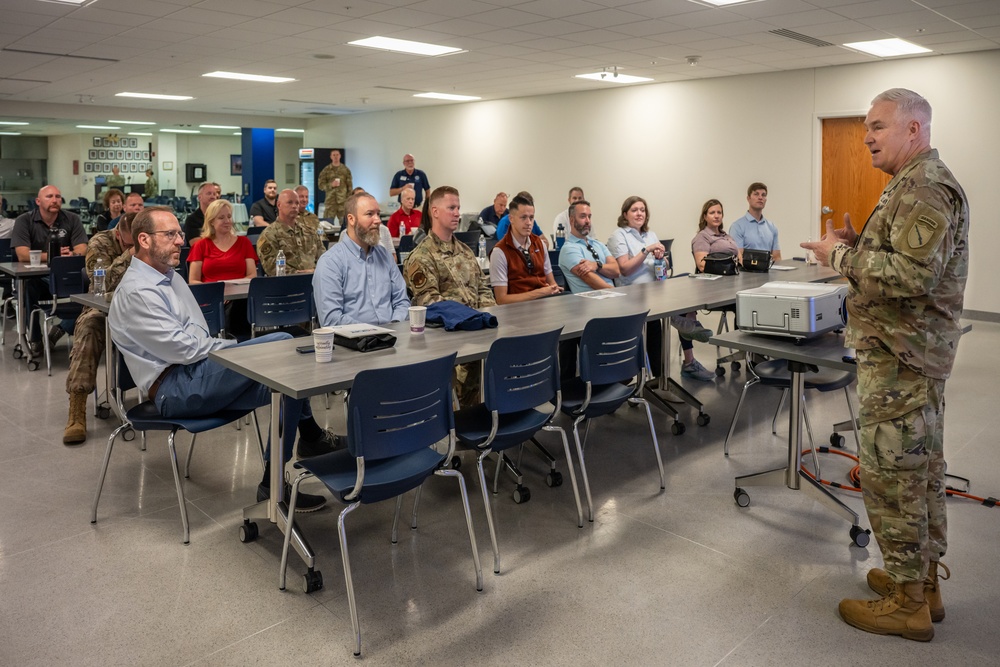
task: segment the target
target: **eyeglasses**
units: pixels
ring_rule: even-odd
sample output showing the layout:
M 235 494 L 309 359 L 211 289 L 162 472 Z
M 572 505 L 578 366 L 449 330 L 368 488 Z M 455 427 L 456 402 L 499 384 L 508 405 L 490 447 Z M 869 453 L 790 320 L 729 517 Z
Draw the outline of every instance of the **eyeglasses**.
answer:
M 184 231 L 180 230 L 166 230 L 164 231 L 160 231 L 148 232 L 152 235 L 157 234 L 163 234 L 168 241 L 172 241 L 179 237 L 183 241 L 185 237 Z
M 601 261 L 600 257 L 597 252 L 591 244 L 587 240 L 586 246 L 593 258 L 596 263 Z
M 529 251 L 525 249 L 521 249 L 521 254 L 526 264 L 529 273 L 533 273 L 535 267 L 530 255 Z

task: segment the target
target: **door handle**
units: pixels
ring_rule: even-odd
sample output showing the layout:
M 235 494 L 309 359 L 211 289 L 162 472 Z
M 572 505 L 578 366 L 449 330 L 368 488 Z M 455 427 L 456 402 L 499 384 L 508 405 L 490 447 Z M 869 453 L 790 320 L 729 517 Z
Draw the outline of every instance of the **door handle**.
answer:
M 820 212 L 824 215 L 828 215 L 834 212 L 834 211 L 835 210 L 828 206 L 823 206 Z

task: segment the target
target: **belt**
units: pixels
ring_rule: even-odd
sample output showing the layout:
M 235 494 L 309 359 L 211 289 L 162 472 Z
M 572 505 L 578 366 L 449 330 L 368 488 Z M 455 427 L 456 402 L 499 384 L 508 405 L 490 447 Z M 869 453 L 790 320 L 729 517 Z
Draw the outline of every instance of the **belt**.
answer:
M 150 386 L 148 393 L 149 400 L 155 400 L 157 392 L 162 382 L 170 372 L 174 370 L 177 366 L 176 363 L 165 368 Z

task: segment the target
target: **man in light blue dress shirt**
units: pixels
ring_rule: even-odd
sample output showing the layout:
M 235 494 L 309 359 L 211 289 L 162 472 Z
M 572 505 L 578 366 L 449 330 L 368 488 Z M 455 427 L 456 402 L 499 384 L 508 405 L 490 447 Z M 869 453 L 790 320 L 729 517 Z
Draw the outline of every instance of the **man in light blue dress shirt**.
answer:
M 314 298 L 321 326 L 333 326 L 358 323 L 378 325 L 407 319 L 410 302 L 407 296 L 405 282 L 391 255 L 380 243 L 381 226 L 379 205 L 375 198 L 365 192 L 348 198 L 345 205 L 347 233 L 318 259 L 313 279 Z
M 767 200 L 767 186 L 759 181 L 750 185 L 747 192 L 748 212 L 742 217 L 731 224 L 729 233 L 737 245 L 739 254 L 739 260 L 742 264 L 743 250 L 747 248 L 751 249 L 769 251 L 774 261 L 781 261 L 781 255 L 777 229 L 775 225 L 764 217 L 762 212 Z
M 111 303 L 109 318 L 112 339 L 120 351 L 137 386 L 155 405 L 160 414 L 167 418 L 177 417 L 190 418 L 209 416 L 223 410 L 250 410 L 270 404 L 270 389 L 207 358 L 211 351 L 238 345 L 235 341 L 211 337 L 203 314 L 189 287 L 175 271 L 185 236 L 170 207 L 150 207 L 134 219 L 132 230 L 136 255 L 122 279 Z M 284 462 L 291 458 L 296 429 L 300 431 L 299 456 L 311 456 L 333 450 L 333 436 L 319 427 L 313 418 L 308 400 L 284 400 Z M 241 344 L 250 345 L 290 338 L 288 333 L 272 333 Z M 325 505 L 325 497 L 311 496 L 304 511 L 314 511 Z M 258 501 L 266 499 L 269 494 L 269 469 L 258 489 Z
M 613 287 L 614 282 L 620 275 L 619 267 L 606 245 L 595 239 L 589 238 L 592 215 L 590 204 L 584 199 L 569 205 L 570 234 L 560 252 L 559 263 L 571 292 L 575 293 Z

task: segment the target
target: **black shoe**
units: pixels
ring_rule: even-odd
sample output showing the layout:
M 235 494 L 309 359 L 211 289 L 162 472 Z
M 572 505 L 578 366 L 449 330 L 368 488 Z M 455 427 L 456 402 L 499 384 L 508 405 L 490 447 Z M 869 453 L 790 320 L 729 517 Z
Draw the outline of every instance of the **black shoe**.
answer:
M 42 357 L 44 354 L 44 350 L 43 346 L 42 341 L 28 341 L 28 353 L 29 357 L 33 359 Z
M 347 441 L 346 436 L 337 435 L 333 433 L 328 429 L 324 429 L 320 438 L 316 440 L 306 440 L 300 436 L 297 450 L 299 458 L 309 458 L 330 453 L 339 449 L 346 447 Z
M 58 342 L 67 332 L 59 325 L 55 325 L 52 329 L 49 330 L 48 335 L 49 349 L 53 350 Z
M 323 508 L 327 501 L 325 497 L 304 493 L 300 491 L 298 495 L 296 509 L 296 513 L 304 513 L 313 512 Z M 261 502 L 269 499 L 270 495 L 269 483 L 263 482 L 258 485 L 257 494 L 257 501 Z M 287 507 L 290 503 L 291 487 L 287 482 L 284 486 L 284 501 Z

